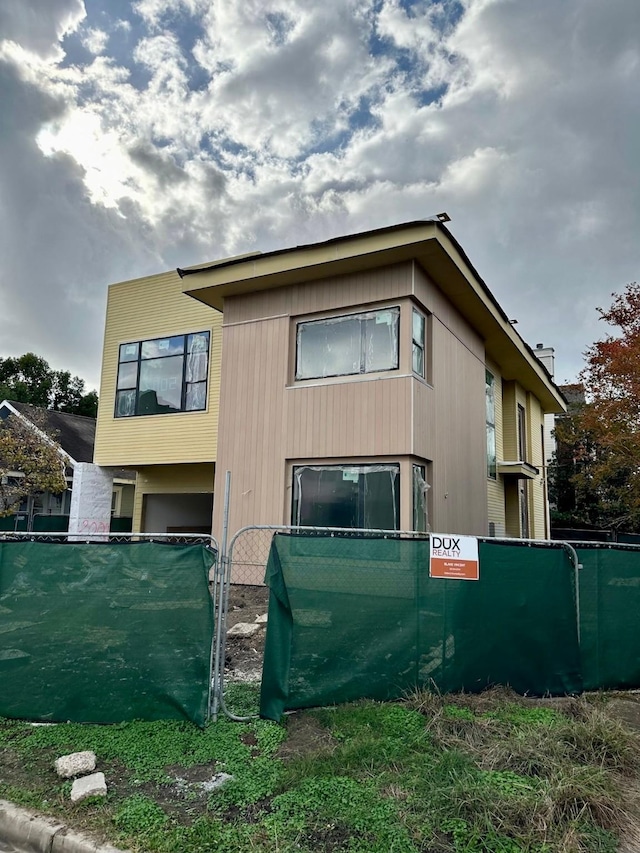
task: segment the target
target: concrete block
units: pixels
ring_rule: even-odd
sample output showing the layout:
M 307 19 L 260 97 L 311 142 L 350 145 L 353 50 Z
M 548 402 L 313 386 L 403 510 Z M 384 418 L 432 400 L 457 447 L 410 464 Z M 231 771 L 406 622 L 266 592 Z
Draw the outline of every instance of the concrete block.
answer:
M 252 636 L 258 632 L 261 626 L 258 624 L 244 623 L 240 622 L 228 629 L 227 633 L 227 637 L 247 638 Z
M 79 802 L 91 796 L 106 796 L 107 792 L 107 787 L 104 774 L 101 771 L 87 776 L 76 779 L 73 784 L 71 792 L 71 798 L 72 802 Z
M 66 755 L 56 759 L 54 766 L 58 775 L 63 778 L 71 778 L 75 776 L 85 775 L 95 770 L 96 764 L 96 758 L 95 753 L 88 751 L 84 751 Z

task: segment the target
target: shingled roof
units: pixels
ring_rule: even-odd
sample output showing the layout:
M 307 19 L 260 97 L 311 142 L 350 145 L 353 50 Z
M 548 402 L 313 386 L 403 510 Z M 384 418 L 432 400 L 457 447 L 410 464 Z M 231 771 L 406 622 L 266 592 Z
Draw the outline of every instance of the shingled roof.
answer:
M 36 426 L 44 428 L 48 432 L 54 435 L 57 443 L 73 462 L 93 462 L 93 456 L 96 426 L 96 420 L 90 417 L 50 410 L 17 401 L 6 400 L 0 402 L 0 418 L 10 416 L 12 408 Z M 135 472 L 122 469 L 113 472 L 116 478 L 130 480 L 135 480 Z M 8 404 L 2 411 L 3 404 Z

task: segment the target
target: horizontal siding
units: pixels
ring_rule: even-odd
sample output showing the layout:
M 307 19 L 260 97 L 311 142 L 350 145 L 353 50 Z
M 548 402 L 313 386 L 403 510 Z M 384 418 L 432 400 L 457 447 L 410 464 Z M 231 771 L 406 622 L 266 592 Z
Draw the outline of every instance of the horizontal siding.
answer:
M 531 484 L 531 505 L 532 535 L 536 538 L 544 538 L 546 534 L 546 507 L 545 492 L 546 488 L 545 475 L 545 464 L 542 443 L 543 415 L 539 401 L 534 395 L 528 393 L 527 397 L 529 426 L 531 463 L 540 470 L 540 473 Z
M 105 330 L 100 396 L 94 458 L 97 463 L 106 466 L 136 466 L 153 464 L 211 462 L 216 458 L 222 340 L 222 314 L 182 294 L 182 283 L 176 272 L 172 271 L 149 277 L 112 285 L 109 289 Z M 114 412 L 119 347 L 122 343 L 210 329 L 211 339 L 208 397 L 208 409 L 204 412 L 184 413 L 115 419 Z
M 133 521 L 133 531 L 141 531 L 143 503 L 144 494 L 163 494 L 174 493 L 178 494 L 205 493 L 212 493 L 214 485 L 214 464 L 199 464 L 161 465 L 137 469 L 137 474 Z

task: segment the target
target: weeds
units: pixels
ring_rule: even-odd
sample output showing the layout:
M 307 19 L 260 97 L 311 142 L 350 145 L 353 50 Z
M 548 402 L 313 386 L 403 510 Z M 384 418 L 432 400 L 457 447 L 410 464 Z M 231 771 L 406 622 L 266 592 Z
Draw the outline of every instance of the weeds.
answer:
M 607 715 L 606 701 L 569 700 L 544 704 L 501 690 L 474 696 L 440 696 L 423 692 L 396 703 L 366 702 L 299 713 L 284 726 L 258 720 L 240 724 L 221 719 L 202 730 L 178 722 L 134 723 L 112 726 L 62 725 L 36 728 L 20 723 L 0 722 L 0 795 L 98 830 L 135 851 L 207 853 L 352 851 L 366 853 L 615 853 L 620 837 L 639 850 L 640 826 L 637 800 L 640 741 L 636 735 Z M 57 754 L 91 748 L 116 779 L 105 802 L 71 807 L 50 765 Z M 197 771 L 232 773 L 233 780 L 211 794 L 176 787 L 175 777 L 202 778 Z M 238 689 L 233 708 L 255 705 L 255 691 Z M 31 765 L 39 784 L 26 785 L 25 763 Z M 15 771 L 15 780 L 5 775 L 1 755 Z

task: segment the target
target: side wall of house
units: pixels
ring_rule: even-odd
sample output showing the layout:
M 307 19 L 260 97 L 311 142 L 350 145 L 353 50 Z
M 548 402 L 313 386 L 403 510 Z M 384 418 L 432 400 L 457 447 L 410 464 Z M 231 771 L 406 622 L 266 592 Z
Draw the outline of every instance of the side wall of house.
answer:
M 100 397 L 96 434 L 94 458 L 99 465 L 136 468 L 142 465 L 178 463 L 214 462 L 216 458 L 220 376 L 222 314 L 183 294 L 181 281 L 176 272 L 172 271 L 149 277 L 112 285 L 109 289 L 103 355 Z M 204 412 L 189 412 L 118 418 L 114 417 L 116 387 L 120 344 L 201 331 L 211 332 L 207 408 Z
M 430 499 L 432 528 L 485 535 L 487 526 L 484 400 L 484 353 L 481 340 L 411 261 L 380 269 L 230 298 L 225 301 L 220 413 L 216 490 L 220 496 L 226 469 L 231 471 L 230 531 L 252 523 L 290 523 L 292 500 L 292 467 L 297 464 L 364 464 L 398 462 L 401 468 L 401 527 L 412 528 L 411 486 L 412 464 L 425 465 L 433 477 Z M 398 369 L 379 373 L 295 381 L 296 324 L 303 320 L 327 318 L 346 313 L 396 306 L 400 308 Z M 425 382 L 412 374 L 412 313 L 414 305 L 429 312 L 427 354 L 431 360 Z M 214 504 L 214 532 L 221 531 L 222 501 Z

